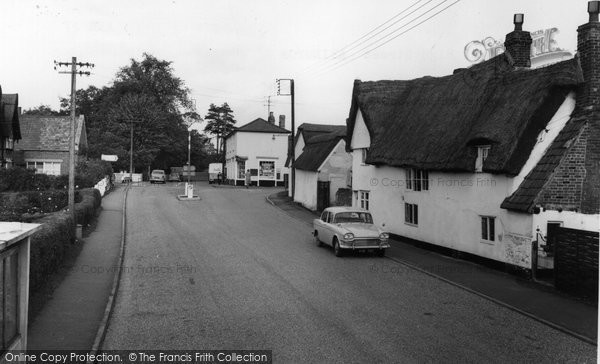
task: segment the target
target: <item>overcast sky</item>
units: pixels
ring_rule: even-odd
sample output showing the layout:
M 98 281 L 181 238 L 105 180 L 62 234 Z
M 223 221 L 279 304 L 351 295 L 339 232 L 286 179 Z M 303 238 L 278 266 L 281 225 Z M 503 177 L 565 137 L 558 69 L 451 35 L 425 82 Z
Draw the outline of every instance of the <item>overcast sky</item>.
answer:
M 491 36 L 501 41 L 513 28 L 513 13 L 525 13 L 524 29 L 531 31 L 555 27 L 559 29 L 558 46 L 575 54 L 577 26 L 587 22 L 587 0 L 504 0 L 500 1 L 474 0 L 309 0 L 287 1 L 263 0 L 212 1 L 106 0 L 91 1 L 72 0 L 2 0 L 0 7 L 2 50 L 0 85 L 4 93 L 19 93 L 20 106 L 27 108 L 45 104 L 57 109 L 59 96 L 69 96 L 70 78 L 53 70 L 53 61 L 68 61 L 75 55 L 79 61 L 96 63 L 91 77 L 78 77 L 78 88 L 110 85 L 118 69 L 129 64 L 131 57 L 140 60 L 144 51 L 172 63 L 175 72 L 191 90 L 200 114 L 205 115 L 210 103 L 229 103 L 240 126 L 267 114 L 266 98 L 270 95 L 275 115 L 285 114 L 288 128 L 290 124 L 290 98 L 276 95 L 276 78 L 294 78 L 296 90 L 296 126 L 304 122 L 342 124 L 348 116 L 353 80 L 410 79 L 426 75 L 439 76 L 449 74 L 456 68 L 470 66 L 464 55 L 465 44 Z M 375 37 L 359 45 L 353 42 L 396 15 L 386 26 L 392 26 Z M 344 55 L 335 53 L 349 44 L 353 45 Z M 391 35 L 374 44 L 387 33 Z

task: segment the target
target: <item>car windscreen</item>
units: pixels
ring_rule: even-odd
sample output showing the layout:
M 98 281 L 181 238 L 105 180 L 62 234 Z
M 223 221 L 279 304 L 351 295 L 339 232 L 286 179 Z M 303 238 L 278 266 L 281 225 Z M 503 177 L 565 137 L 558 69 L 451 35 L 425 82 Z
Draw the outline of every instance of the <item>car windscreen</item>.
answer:
M 156 170 L 152 171 L 152 174 L 164 174 L 164 171 L 162 170 Z
M 334 223 L 373 223 L 373 221 L 370 213 L 360 212 L 341 212 L 336 214 L 334 219 Z

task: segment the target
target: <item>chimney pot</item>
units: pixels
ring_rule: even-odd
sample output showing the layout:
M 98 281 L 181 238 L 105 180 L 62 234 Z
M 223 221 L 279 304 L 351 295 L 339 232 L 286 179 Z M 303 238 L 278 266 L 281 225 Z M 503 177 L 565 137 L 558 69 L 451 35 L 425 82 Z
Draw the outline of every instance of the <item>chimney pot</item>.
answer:
M 588 4 L 589 21 L 592 22 L 598 22 L 599 20 L 600 5 L 600 1 L 589 1 Z
M 515 30 L 517 30 L 521 31 L 524 20 L 524 14 L 520 13 L 516 14 L 514 14 L 514 18 L 513 21 L 515 26 Z
M 515 29 L 506 35 L 504 44 L 506 52 L 512 57 L 515 67 L 525 67 L 527 68 L 531 66 L 531 47 L 532 39 L 530 33 L 521 29 L 524 21 L 524 14 L 514 14 L 513 21 L 515 25 Z
M 268 122 L 272 124 L 275 124 L 275 120 L 273 112 L 271 111 L 269 114 L 268 118 Z

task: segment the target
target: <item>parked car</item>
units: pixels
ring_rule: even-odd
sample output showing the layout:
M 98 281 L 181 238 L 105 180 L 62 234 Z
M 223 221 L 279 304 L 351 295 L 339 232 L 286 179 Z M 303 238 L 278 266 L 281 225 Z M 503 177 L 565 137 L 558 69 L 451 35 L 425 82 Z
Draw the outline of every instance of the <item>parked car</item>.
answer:
M 180 182 L 182 179 L 180 174 L 176 172 L 172 172 L 169 176 L 168 180 L 172 182 Z
M 131 177 L 128 175 L 123 175 L 121 179 L 121 183 L 130 183 L 131 181 Z
M 378 228 L 373 222 L 372 216 L 369 211 L 363 209 L 348 207 L 329 207 L 323 211 L 320 218 L 313 220 L 313 234 L 315 243 L 319 246 L 325 244 L 333 246 L 335 255 L 339 257 L 343 255 L 345 251 L 353 250 L 366 251 L 373 251 L 380 256 L 385 256 L 385 249 L 389 248 L 389 234 Z
M 166 176 L 164 170 L 153 170 L 151 173 L 150 178 L 150 182 L 153 183 L 166 183 Z

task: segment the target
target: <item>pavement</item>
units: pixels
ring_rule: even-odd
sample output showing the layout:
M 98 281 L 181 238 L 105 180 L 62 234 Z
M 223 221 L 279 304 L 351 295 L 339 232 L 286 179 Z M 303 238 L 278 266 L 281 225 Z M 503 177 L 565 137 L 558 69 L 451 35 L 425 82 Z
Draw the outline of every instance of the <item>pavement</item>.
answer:
M 30 321 L 28 333 L 28 350 L 91 350 L 95 342 L 98 330 L 104 320 L 106 307 L 114 282 L 121 245 L 122 231 L 124 187 L 119 186 L 103 198 L 100 213 L 94 231 L 85 236 L 83 246 L 73 265 L 53 293 L 51 298 L 44 306 L 32 322 Z
M 368 254 L 350 254 L 341 259 L 334 256 L 330 247 L 316 247 L 307 225 L 264 201 L 267 196 L 282 189 L 266 188 L 214 188 L 205 183 L 196 183 L 194 190 L 201 200 L 182 202 L 176 198 L 183 187 L 169 184 L 131 188 L 127 200 L 127 240 L 120 285 L 102 349 L 273 350 L 273 362 L 290 363 L 493 362 L 596 362 L 596 346 L 564 333 L 496 303 L 400 263 Z
M 391 239 L 392 247 L 386 252 L 387 257 L 481 296 L 537 320 L 541 322 L 597 346 L 598 318 L 598 311 L 597 307 L 569 296 L 543 284 L 538 283 L 469 261 L 454 258 L 415 246 L 410 242 Z M 317 213 L 309 210 L 294 202 L 285 193 L 277 192 L 268 196 L 267 200 L 293 217 L 311 226 L 313 219 L 319 217 Z

